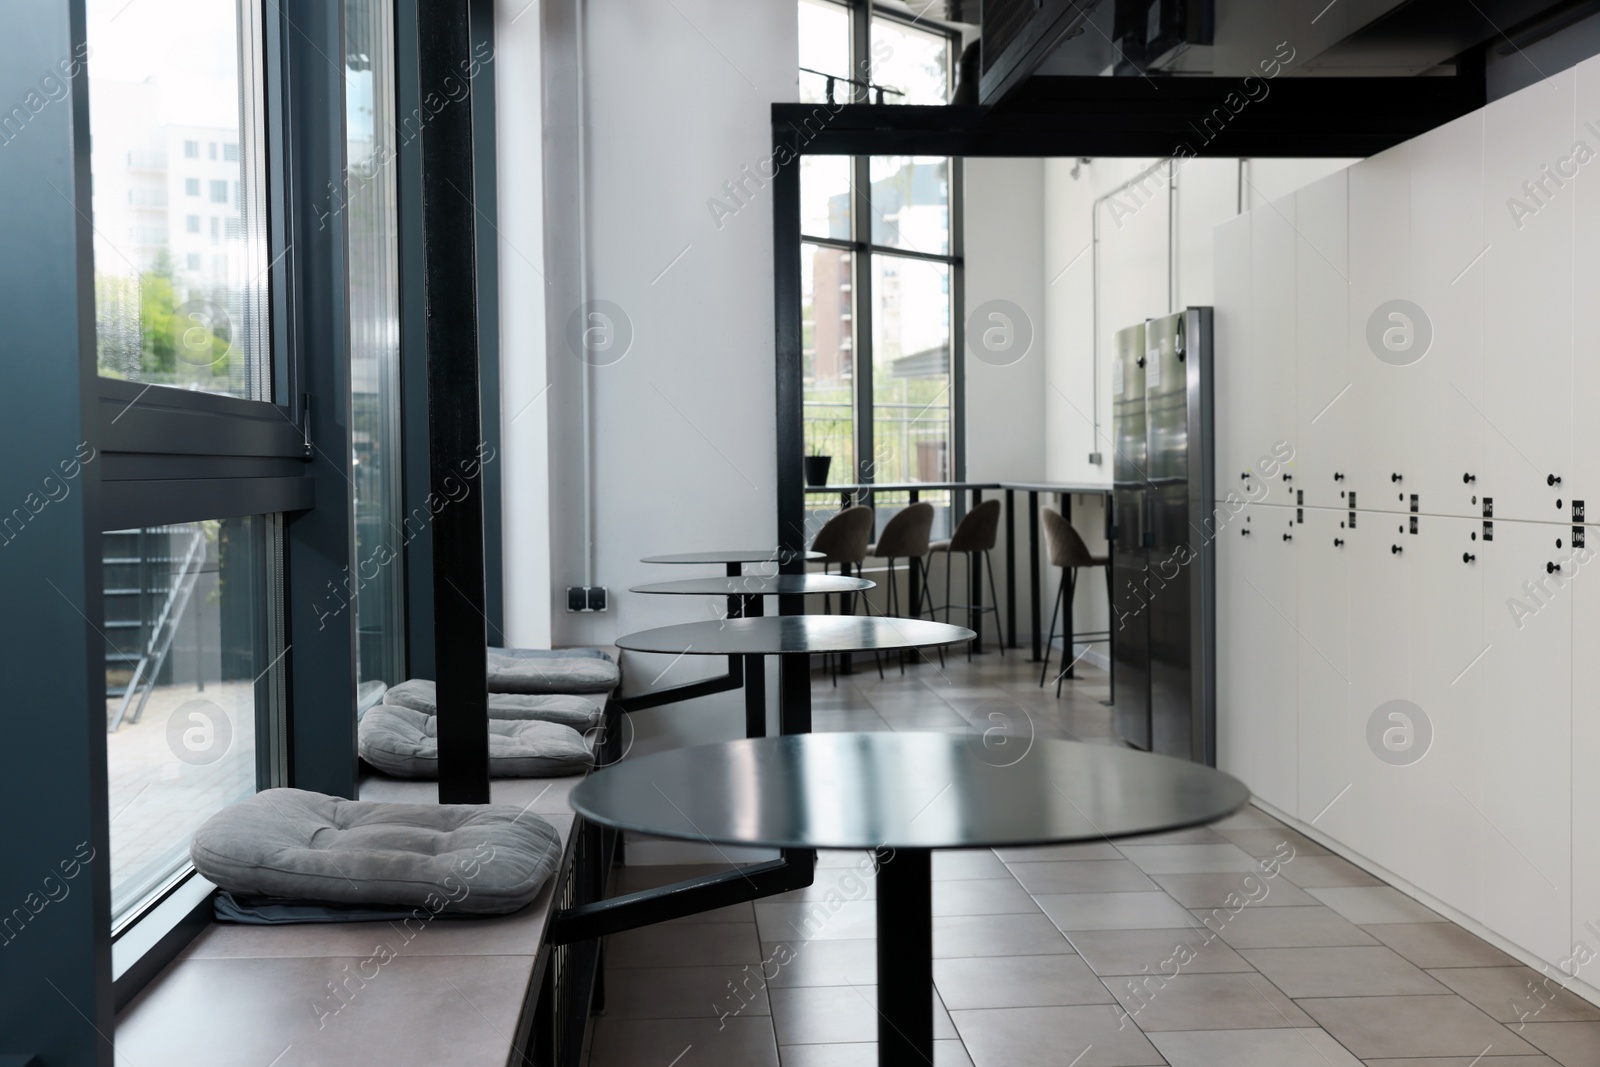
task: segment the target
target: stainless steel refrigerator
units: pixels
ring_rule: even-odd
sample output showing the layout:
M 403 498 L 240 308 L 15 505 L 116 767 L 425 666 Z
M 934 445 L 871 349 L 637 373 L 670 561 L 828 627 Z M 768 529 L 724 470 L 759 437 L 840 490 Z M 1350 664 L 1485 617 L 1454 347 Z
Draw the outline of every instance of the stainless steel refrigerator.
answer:
M 1115 452 L 1113 499 L 1113 633 L 1115 722 L 1121 737 L 1135 747 L 1210 764 L 1215 763 L 1215 592 L 1214 547 L 1208 534 L 1214 496 L 1211 402 L 1212 311 L 1202 307 L 1154 319 L 1117 333 L 1112 384 Z

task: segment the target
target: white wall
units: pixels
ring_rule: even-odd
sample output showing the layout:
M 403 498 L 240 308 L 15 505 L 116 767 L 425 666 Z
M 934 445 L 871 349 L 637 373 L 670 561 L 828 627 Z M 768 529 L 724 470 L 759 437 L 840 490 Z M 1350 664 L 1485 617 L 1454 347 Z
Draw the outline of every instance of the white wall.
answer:
M 1340 852 L 1599 1003 L 1593 958 L 1600 949 L 1600 703 L 1600 591 L 1587 576 L 1593 545 L 1574 552 L 1571 506 L 1600 492 L 1600 468 L 1589 414 L 1600 407 L 1600 372 L 1584 350 L 1600 265 L 1600 115 L 1600 60 L 1589 60 L 1217 228 L 1218 458 L 1223 471 L 1248 469 L 1279 440 L 1293 447 L 1292 481 L 1251 478 L 1252 501 L 1227 522 L 1219 544 L 1219 764 L 1246 780 L 1261 800 Z M 1493 499 L 1492 540 L 1483 521 L 1483 500 Z M 1411 301 L 1403 319 L 1392 318 L 1393 300 Z M 1285 492 L 1305 491 L 1303 516 Z M 1591 960 L 1571 982 L 1573 955 Z
M 504 643 L 513 647 L 547 648 L 551 642 L 548 459 L 550 393 L 546 371 L 543 194 L 541 20 L 538 0 L 496 0 L 496 131 L 498 203 L 502 412 L 501 473 L 503 487 Z
M 590 368 L 591 473 L 583 463 L 583 365 L 566 341 L 569 321 L 579 311 L 578 56 L 574 0 L 542 0 L 544 103 L 545 330 L 550 508 L 548 600 L 531 601 L 546 590 L 507 588 L 507 604 L 520 599 L 551 615 L 554 644 L 607 645 L 620 634 L 712 615 L 720 606 L 708 600 L 631 594 L 629 586 L 708 571 L 644 565 L 639 558 L 655 553 L 775 544 L 773 244 L 770 190 L 751 182 L 740 210 L 719 222 L 707 203 L 771 155 L 770 105 L 797 99 L 797 25 L 793 5 L 629 0 L 586 4 L 583 95 L 587 141 L 584 194 L 589 298 L 620 306 L 634 337 L 622 360 Z M 630 716 L 635 753 L 743 735 L 742 695 L 736 692 Z M 665 687 L 723 671 L 726 660 L 623 655 L 626 688 Z M 590 615 L 565 612 L 565 588 L 585 581 L 584 482 L 593 486 L 593 580 L 610 590 L 610 611 Z M 501 176 L 500 205 L 538 202 L 538 185 Z M 774 664 L 768 693 L 777 692 Z

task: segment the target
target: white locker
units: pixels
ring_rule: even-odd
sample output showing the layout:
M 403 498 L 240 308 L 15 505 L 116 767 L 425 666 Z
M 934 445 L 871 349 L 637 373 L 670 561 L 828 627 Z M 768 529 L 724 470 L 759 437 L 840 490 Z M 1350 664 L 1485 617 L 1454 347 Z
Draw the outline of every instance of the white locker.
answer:
M 1254 595 L 1247 582 L 1255 534 L 1245 506 L 1219 502 L 1215 512 L 1217 659 L 1217 766 L 1249 784 L 1252 774 L 1252 730 L 1248 718 L 1247 695 L 1250 689 L 1251 651 L 1249 644 L 1248 599 Z M 1216 399 L 1220 410 L 1221 390 Z
M 1252 213 L 1244 213 L 1215 227 L 1213 241 L 1215 310 L 1213 324 L 1214 348 L 1214 446 L 1218 495 L 1240 487 L 1240 477 L 1254 462 L 1257 446 L 1246 440 L 1247 426 L 1244 414 L 1247 398 L 1244 385 L 1253 372 L 1250 327 L 1252 260 L 1251 233 Z
M 1572 622 L 1575 593 L 1567 528 L 1545 523 L 1495 521 L 1492 542 L 1480 542 L 1478 554 L 1484 586 L 1484 640 L 1489 649 L 1470 676 L 1479 688 L 1475 714 L 1463 743 L 1464 764 L 1441 803 L 1452 804 L 1472 835 L 1476 885 L 1482 887 L 1480 921 L 1545 960 L 1559 960 L 1570 950 L 1572 786 L 1571 745 Z
M 1579 563 L 1577 579 L 1573 584 L 1572 645 L 1574 650 L 1572 684 L 1571 761 L 1575 771 L 1572 782 L 1573 842 L 1571 939 L 1574 945 L 1581 942 L 1600 952 L 1600 891 L 1600 656 L 1594 653 L 1600 646 L 1600 550 L 1587 563 Z M 1591 985 L 1600 985 L 1593 971 L 1586 969 L 1584 977 Z M 1600 539 L 1600 529 L 1590 529 L 1586 536 Z
M 1411 202 L 1410 206 L 1411 298 L 1425 313 L 1431 339 L 1427 352 L 1414 365 L 1396 369 L 1407 379 L 1410 416 L 1407 420 L 1407 491 L 1419 493 L 1422 511 L 1467 517 L 1480 515 L 1474 500 L 1482 477 L 1483 439 L 1482 337 L 1484 260 L 1488 255 L 1483 234 L 1483 115 L 1475 112 L 1420 136 L 1411 142 Z
M 1484 238 L 1489 250 L 1482 262 L 1485 299 L 1483 313 L 1483 404 L 1484 473 L 1477 484 L 1481 493 L 1493 496 L 1496 517 L 1553 521 L 1560 516 L 1554 502 L 1569 495 L 1561 484 L 1547 485 L 1548 479 L 1572 477 L 1572 375 L 1574 212 L 1576 189 L 1551 169 L 1571 154 L 1574 138 L 1575 72 L 1568 69 L 1484 108 Z
M 1291 195 L 1253 211 L 1251 231 L 1252 257 L 1251 288 L 1251 367 L 1247 379 L 1238 383 L 1241 406 L 1235 414 L 1243 421 L 1242 445 L 1265 494 L 1254 498 L 1278 506 L 1292 503 L 1298 466 L 1291 460 L 1282 470 L 1261 462 L 1264 457 L 1285 454 L 1284 446 L 1299 451 L 1296 439 L 1296 258 L 1295 197 Z
M 1340 492 L 1350 486 L 1345 468 L 1352 440 L 1363 431 L 1353 419 L 1354 409 L 1348 394 L 1353 389 L 1347 340 L 1348 292 L 1347 280 L 1348 171 L 1339 171 L 1296 193 L 1297 410 L 1295 483 L 1309 506 L 1343 506 Z
M 1429 747 L 1412 752 L 1416 760 L 1404 767 L 1405 821 L 1410 833 L 1407 865 L 1399 871 L 1418 886 L 1470 914 L 1482 912 L 1482 885 L 1477 876 L 1477 842 L 1473 821 L 1462 818 L 1460 799 L 1452 783 L 1461 779 L 1470 766 L 1474 751 L 1466 743 L 1470 731 L 1481 721 L 1483 664 L 1491 653 L 1484 635 L 1483 592 L 1484 563 L 1478 519 L 1425 516 L 1419 518 L 1417 535 L 1407 535 L 1412 629 L 1410 665 L 1412 698 L 1425 716 Z
M 1251 534 L 1243 539 L 1247 583 L 1240 599 L 1246 643 L 1246 661 L 1238 690 L 1247 724 L 1249 775 L 1245 780 L 1258 796 L 1290 813 L 1298 812 L 1297 633 L 1297 601 L 1294 508 L 1251 503 L 1244 514 Z
M 1298 654 L 1297 659 L 1298 757 L 1298 816 L 1308 821 L 1327 811 L 1318 827 L 1342 837 L 1342 813 L 1336 800 L 1351 780 L 1349 768 L 1360 752 L 1350 729 L 1349 585 L 1348 580 L 1349 536 L 1346 512 L 1308 507 L 1294 533 L 1296 554 Z
M 1398 366 L 1379 357 L 1378 351 L 1390 352 L 1383 344 L 1402 345 L 1407 337 L 1405 320 L 1390 318 L 1401 313 L 1394 301 L 1412 300 L 1409 233 L 1411 189 L 1409 144 L 1401 144 L 1349 168 L 1349 204 L 1347 337 L 1351 390 L 1340 403 L 1350 403 L 1352 424 L 1360 429 L 1352 440 L 1346 488 L 1357 491 L 1359 504 L 1366 508 L 1405 511 L 1405 504 L 1396 498 L 1416 484 L 1415 468 L 1410 464 L 1408 423 L 1427 414 L 1412 407 L 1415 366 Z M 1380 349 L 1373 346 L 1374 329 Z
M 1405 529 L 1407 516 L 1371 512 L 1359 515 L 1357 529 L 1350 531 L 1345 548 L 1349 570 L 1349 655 L 1351 664 L 1348 730 L 1351 743 L 1360 746 L 1360 757 L 1351 763 L 1348 794 L 1320 821 L 1358 852 L 1393 870 L 1404 869 L 1409 835 L 1403 817 L 1408 795 L 1407 768 L 1384 763 L 1373 751 L 1368 732 L 1374 716 L 1397 700 L 1415 701 L 1410 679 L 1410 644 L 1417 621 L 1411 617 L 1410 572 L 1416 552 Z M 1385 731 L 1390 728 L 1391 709 L 1382 712 Z
M 1574 287 L 1573 332 L 1577 354 L 1573 362 L 1573 446 L 1572 473 L 1563 480 L 1567 496 L 1584 501 L 1586 509 L 1591 499 L 1600 503 L 1600 420 L 1592 416 L 1600 407 L 1600 361 L 1586 352 L 1595 314 L 1594 299 L 1600 292 L 1600 58 L 1588 60 L 1575 68 L 1578 129 L 1574 137 L 1597 156 L 1579 169 L 1574 182 Z M 1595 934 L 1589 935 L 1595 949 L 1600 951 Z M 1600 916 L 1592 920 L 1600 928 Z

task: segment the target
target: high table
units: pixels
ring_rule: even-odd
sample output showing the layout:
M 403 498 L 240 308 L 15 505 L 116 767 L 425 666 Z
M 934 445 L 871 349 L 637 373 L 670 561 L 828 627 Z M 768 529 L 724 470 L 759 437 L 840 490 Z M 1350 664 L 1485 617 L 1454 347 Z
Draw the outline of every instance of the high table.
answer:
M 754 701 L 765 703 L 765 675 L 747 680 L 747 662 L 730 655 L 727 671 L 723 675 L 687 684 L 621 698 L 620 702 L 625 710 L 632 712 L 731 690 L 746 686 L 747 708 Z M 742 578 L 744 564 L 771 563 L 782 564 L 798 560 L 813 562 L 822 559 L 822 554 L 810 551 L 796 552 L 772 548 L 724 549 L 665 554 L 643 557 L 641 562 L 652 564 L 681 565 L 723 565 L 727 579 Z M 759 608 L 759 600 L 746 601 L 736 591 L 728 590 L 728 617 L 737 617 L 753 604 Z
M 1030 846 L 1107 840 L 1189 827 L 1221 819 L 1246 805 L 1250 792 L 1238 779 L 1201 765 L 1130 750 L 1051 739 L 1036 739 L 1021 757 L 988 746 L 987 739 L 946 733 L 820 733 L 740 740 L 655 753 L 595 772 L 574 790 L 570 802 L 581 815 L 598 824 L 669 838 L 791 850 L 874 850 L 877 856 L 878 1051 L 880 1065 L 932 1064 L 933 1050 L 932 850 Z
M 838 593 L 843 598 L 874 587 L 873 581 L 851 577 L 817 574 L 783 574 L 779 575 L 739 575 L 687 579 L 635 586 L 629 591 L 642 594 L 720 596 L 729 597 L 729 618 L 761 617 L 764 613 L 762 598 L 770 596 L 787 597 Z M 765 735 L 766 715 L 765 673 L 761 656 L 749 656 L 744 659 L 740 672 L 744 680 L 747 738 Z M 738 600 L 738 610 L 734 610 L 734 600 Z

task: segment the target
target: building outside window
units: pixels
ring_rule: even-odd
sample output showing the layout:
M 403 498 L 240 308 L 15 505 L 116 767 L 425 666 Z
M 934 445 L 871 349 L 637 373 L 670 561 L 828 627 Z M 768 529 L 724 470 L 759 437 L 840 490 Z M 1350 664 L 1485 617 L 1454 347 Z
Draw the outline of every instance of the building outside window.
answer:
M 196 178 L 188 178 L 184 180 L 185 195 L 197 198 L 200 194 L 200 181 Z
M 183 154 L 184 158 L 199 159 L 199 142 L 195 140 L 184 140 L 183 145 Z
M 805 436 L 808 455 L 828 455 L 830 484 L 939 482 L 960 479 L 956 450 L 955 359 L 959 358 L 952 294 L 962 267 L 951 214 L 960 194 L 951 159 L 934 157 L 858 157 L 806 156 L 801 159 L 802 289 Z M 830 75 L 835 102 L 876 101 L 881 87 L 885 103 L 943 104 L 949 101 L 956 44 L 954 37 L 873 8 L 862 21 L 859 9 L 826 0 L 799 0 L 801 99 L 821 103 L 828 98 Z M 819 522 L 839 506 L 837 495 L 813 494 L 808 498 Z M 940 491 L 920 494 L 940 510 L 936 528 L 949 522 L 950 494 Z M 907 502 L 906 493 L 876 493 L 879 510 Z
M 228 201 L 228 182 L 220 180 L 212 180 L 209 184 L 209 193 L 211 202 L 225 205 Z

